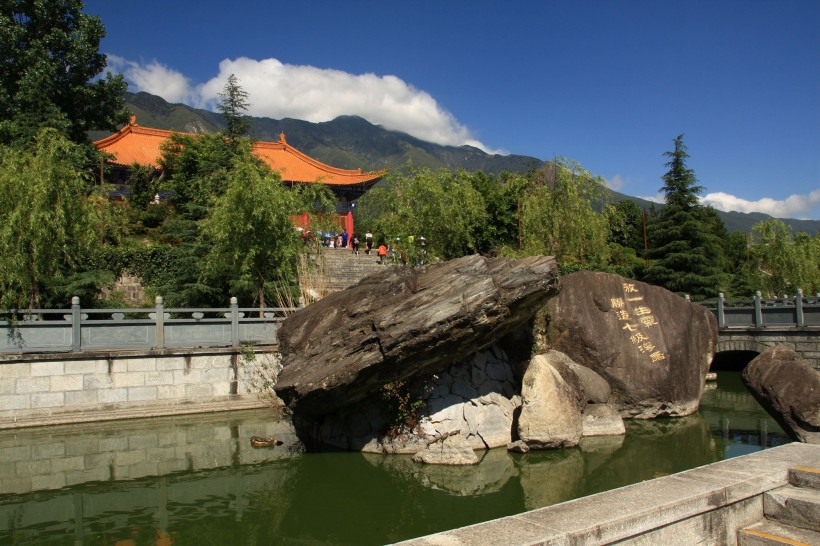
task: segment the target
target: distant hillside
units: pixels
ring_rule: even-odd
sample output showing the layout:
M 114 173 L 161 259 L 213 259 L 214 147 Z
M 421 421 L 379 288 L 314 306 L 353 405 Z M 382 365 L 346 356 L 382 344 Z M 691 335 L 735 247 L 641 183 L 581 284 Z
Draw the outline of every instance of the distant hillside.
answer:
M 252 137 L 264 141 L 278 141 L 280 133 L 285 133 L 287 142 L 306 154 L 330 165 L 342 168 L 371 170 L 400 167 L 409 164 L 433 168 L 464 169 L 470 171 L 480 170 L 490 174 L 502 172 L 522 172 L 541 166 L 544 161 L 534 157 L 519 155 L 492 155 L 470 146 L 443 146 L 421 140 L 402 132 L 387 130 L 358 116 L 341 116 L 329 122 L 314 123 L 293 119 L 252 118 Z M 137 118 L 137 124 L 147 127 L 196 133 L 216 132 L 224 125 L 219 114 L 181 104 L 170 104 L 160 97 L 141 92 L 126 94 L 127 107 Z M 729 231 L 748 232 L 756 222 L 773 218 L 761 213 L 717 212 Z M 820 232 L 820 220 L 781 219 L 795 231 L 803 231 L 812 235 Z M 611 201 L 631 200 L 644 209 L 653 205 L 649 201 L 611 191 Z M 94 134 L 92 138 L 99 138 L 104 135 Z

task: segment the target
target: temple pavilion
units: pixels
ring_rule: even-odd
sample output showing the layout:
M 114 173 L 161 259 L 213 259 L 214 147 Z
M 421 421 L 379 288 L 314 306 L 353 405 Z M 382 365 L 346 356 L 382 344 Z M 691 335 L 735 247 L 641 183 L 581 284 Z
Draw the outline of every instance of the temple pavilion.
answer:
M 253 153 L 279 174 L 284 182 L 289 184 L 320 183 L 330 188 L 335 196 L 339 227 L 352 235 L 354 231 L 353 211 L 356 199 L 360 197 L 385 175 L 385 171 L 364 172 L 360 169 L 350 170 L 332 167 L 308 156 L 287 143 L 283 132 L 278 142 L 253 142 Z M 130 122 L 119 131 L 94 143 L 97 149 L 110 155 L 109 164 L 122 173 L 134 163 L 160 170 L 159 159 L 162 155 L 160 147 L 164 141 L 177 132 L 139 126 L 133 116 Z M 296 221 L 307 230 L 307 218 Z

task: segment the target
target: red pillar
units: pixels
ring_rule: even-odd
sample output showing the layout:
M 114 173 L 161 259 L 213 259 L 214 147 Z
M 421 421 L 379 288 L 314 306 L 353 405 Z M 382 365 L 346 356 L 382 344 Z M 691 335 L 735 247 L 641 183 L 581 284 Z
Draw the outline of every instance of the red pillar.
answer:
M 346 230 L 348 234 L 350 240 L 352 240 L 354 233 L 354 220 L 352 212 L 347 212 L 346 219 Z

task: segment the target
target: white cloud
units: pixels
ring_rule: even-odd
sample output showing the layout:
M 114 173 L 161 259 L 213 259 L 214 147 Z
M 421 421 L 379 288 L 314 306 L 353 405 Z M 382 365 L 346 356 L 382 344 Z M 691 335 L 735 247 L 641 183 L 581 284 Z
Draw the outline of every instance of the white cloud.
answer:
M 191 87 L 189 80 L 182 74 L 155 61 L 144 65 L 113 55 L 107 55 L 109 67 L 113 70 L 122 72 L 127 80 L 140 91 L 144 91 L 161 97 L 170 102 L 187 102 L 194 98 L 194 91 Z
M 660 192 L 650 196 L 636 196 L 642 199 L 656 203 L 665 204 L 665 193 Z
M 620 175 L 616 175 L 609 179 L 605 179 L 606 186 L 610 189 L 615 191 L 619 191 L 626 185 L 626 180 Z
M 760 212 L 779 218 L 808 218 L 811 214 L 812 210 L 820 206 L 820 189 L 816 189 L 807 195 L 792 195 L 783 200 L 768 198 L 763 198 L 756 201 L 751 201 L 722 192 L 711 193 L 701 198 L 702 203 L 723 211 L 735 211 L 747 213 L 752 212 Z
M 196 107 L 213 109 L 229 75 L 234 73 L 240 85 L 249 95 L 249 114 L 257 117 L 292 118 L 315 122 L 329 121 L 340 115 L 357 115 L 385 128 L 405 132 L 423 140 L 445 145 L 471 145 L 490 153 L 505 154 L 505 150 L 492 150 L 476 139 L 474 135 L 449 112 L 440 106 L 430 94 L 416 88 L 393 75 L 379 76 L 371 73 L 356 75 L 338 70 L 285 64 L 274 58 L 258 60 L 243 57 L 220 61 L 218 75 L 201 85 L 193 86 L 184 75 L 155 61 L 142 64 L 109 55 L 112 67 L 121 70 L 133 88 L 158 95 L 171 102 L 185 102 Z

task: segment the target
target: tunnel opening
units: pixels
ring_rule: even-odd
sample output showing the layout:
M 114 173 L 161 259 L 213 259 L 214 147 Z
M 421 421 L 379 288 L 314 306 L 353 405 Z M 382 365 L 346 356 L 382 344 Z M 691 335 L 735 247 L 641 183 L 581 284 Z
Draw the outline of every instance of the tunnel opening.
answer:
M 724 351 L 716 354 L 710 367 L 710 371 L 714 372 L 723 371 L 741 371 L 760 353 L 753 351 Z

